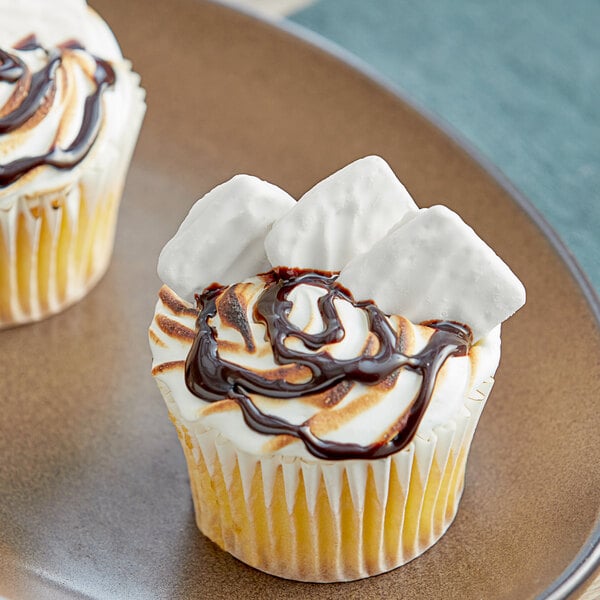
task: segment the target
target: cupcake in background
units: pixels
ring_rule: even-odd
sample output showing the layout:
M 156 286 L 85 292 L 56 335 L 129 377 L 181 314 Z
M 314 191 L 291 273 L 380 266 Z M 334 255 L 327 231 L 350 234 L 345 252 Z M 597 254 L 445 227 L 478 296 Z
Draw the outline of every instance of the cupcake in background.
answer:
M 180 439 L 188 468 L 198 527 L 211 540 L 247 564 L 280 577 L 315 582 L 348 581 L 382 573 L 414 559 L 438 541 L 455 518 L 463 489 L 466 461 L 475 428 L 490 391 L 500 356 L 500 324 L 525 302 L 524 287 L 506 265 L 457 215 L 443 205 L 420 210 L 386 163 L 378 157 L 367 157 L 351 164 L 314 186 L 297 203 L 284 191 L 254 177 L 239 175 L 214 189 L 197 202 L 159 257 L 158 271 L 163 284 L 149 333 L 154 375 Z
M 83 297 L 106 271 L 112 252 L 118 209 L 127 171 L 145 111 L 144 93 L 138 76 L 123 57 L 114 36 L 105 22 L 82 0 L 64 0 L 49 2 L 45 0 L 0 1 L 0 328 L 38 320 L 60 311 Z

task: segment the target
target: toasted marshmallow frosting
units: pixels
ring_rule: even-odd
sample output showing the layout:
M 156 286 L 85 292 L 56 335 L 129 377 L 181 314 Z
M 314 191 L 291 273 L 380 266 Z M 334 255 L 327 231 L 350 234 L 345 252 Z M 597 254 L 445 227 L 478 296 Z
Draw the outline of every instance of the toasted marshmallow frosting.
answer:
M 213 427 L 243 450 L 256 454 L 279 453 L 292 456 L 332 459 L 377 457 L 381 449 L 390 448 L 388 454 L 403 447 L 397 443 L 409 423 L 415 428 L 404 442 L 408 443 L 414 434 L 427 438 L 435 427 L 448 422 L 463 412 L 465 398 L 475 393 L 480 384 L 494 374 L 500 357 L 500 326 L 474 345 L 462 341 L 440 361 L 428 394 L 422 392 L 430 373 L 429 367 L 444 344 L 435 342 L 448 333 L 441 324 L 417 325 L 400 316 L 385 316 L 369 303 L 357 303 L 335 284 L 335 273 L 324 284 L 321 276 L 300 277 L 284 292 L 273 287 L 282 279 L 272 272 L 230 286 L 209 290 L 202 298 L 203 310 L 211 303 L 214 310 L 200 312 L 163 285 L 150 330 L 150 342 L 153 354 L 153 375 L 167 387 L 183 418 Z M 198 384 L 194 361 L 202 361 L 205 373 L 213 373 Z M 207 346 L 197 349 L 203 327 L 213 350 Z M 265 297 L 277 308 L 265 318 Z M 391 345 L 386 349 L 385 335 L 391 336 Z M 275 331 L 284 332 L 277 341 Z
M 30 34 L 34 34 L 46 48 L 56 46 L 69 39 L 76 39 L 86 46 L 90 53 L 108 60 L 118 60 L 122 58 L 119 46 L 108 25 L 87 4 L 85 0 L 19 0 L 0 0 L 0 13 L 3 17 L 0 21 L 0 45 L 11 47 Z
M 0 209 L 9 209 L 18 195 L 38 195 L 70 184 L 81 165 L 94 155 L 112 155 L 119 152 L 119 144 L 134 105 L 141 103 L 143 97 L 139 85 L 139 77 L 131 72 L 129 63 L 122 58 L 117 42 L 106 24 L 81 0 L 65 0 L 50 3 L 44 0 L 21 0 L 17 3 L 0 0 L 0 154 Z

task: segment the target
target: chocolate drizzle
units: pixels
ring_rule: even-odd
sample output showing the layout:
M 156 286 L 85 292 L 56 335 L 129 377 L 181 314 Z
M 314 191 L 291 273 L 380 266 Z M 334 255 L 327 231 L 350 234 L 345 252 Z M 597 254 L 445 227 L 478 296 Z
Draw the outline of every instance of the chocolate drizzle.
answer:
M 17 86 L 26 87 L 25 96 L 16 108 L 0 119 L 0 134 L 5 134 L 17 130 L 30 120 L 48 99 L 54 95 L 56 88 L 56 75 L 65 51 L 81 51 L 84 47 L 78 42 L 72 39 L 52 50 L 44 50 L 34 36 L 28 36 L 14 47 L 21 52 L 43 49 L 47 55 L 47 64 L 38 71 L 32 74 L 26 64 L 17 56 L 0 50 L 0 81 L 13 83 Z M 65 169 L 75 166 L 85 158 L 97 137 L 102 119 L 102 108 L 101 97 L 104 90 L 115 83 L 115 74 L 111 65 L 106 61 L 93 57 L 96 66 L 93 77 L 94 89 L 85 99 L 82 121 L 80 128 L 75 138 L 67 148 L 61 148 L 54 144 L 45 154 L 24 157 L 0 166 L 0 188 L 10 185 L 32 169 L 44 165 Z
M 265 324 L 275 362 L 281 365 L 292 364 L 307 366 L 312 375 L 308 381 L 299 383 L 290 382 L 283 379 L 269 380 L 254 371 L 221 359 L 218 353 L 216 332 L 209 322 L 217 313 L 217 301 L 228 288 L 210 287 L 198 299 L 200 313 L 197 322 L 197 334 L 186 361 L 185 377 L 187 386 L 194 395 L 211 402 L 231 398 L 239 404 L 247 425 L 258 432 L 273 435 L 290 435 L 301 439 L 310 453 L 319 458 L 328 460 L 381 458 L 397 452 L 410 443 L 429 404 L 439 370 L 449 357 L 467 355 L 472 339 L 469 328 L 458 323 L 443 321 L 433 321 L 426 324 L 435 330 L 425 347 L 412 357 L 401 352 L 399 337 L 384 314 L 371 301 L 355 302 L 348 291 L 335 283 L 336 274 L 288 269 L 277 269 L 269 274 L 268 283 L 255 304 L 253 319 Z M 340 443 L 320 439 L 311 432 L 309 421 L 297 426 L 260 411 L 250 398 L 251 393 L 285 400 L 330 390 L 344 379 L 375 386 L 402 368 L 410 369 L 420 374 L 422 378 L 420 390 L 394 430 L 393 438 L 365 446 L 354 443 Z M 343 360 L 335 359 L 328 352 L 318 350 L 328 344 L 342 340 L 345 334 L 334 303 L 338 298 L 366 312 L 370 330 L 380 342 L 376 354 Z M 295 286 L 306 284 L 323 288 L 327 292 L 317 301 L 325 329 L 314 335 L 301 330 L 287 319 L 293 303 L 286 298 Z M 315 353 L 302 353 L 288 348 L 284 342 L 289 336 L 298 338 Z
M 0 81 L 12 83 L 16 82 L 22 77 L 25 72 L 26 68 L 23 62 L 19 58 L 0 49 Z
M 27 95 L 17 108 L 6 116 L 0 119 L 0 134 L 9 133 L 19 128 L 23 125 L 32 117 L 39 108 L 45 99 L 54 90 L 56 70 L 61 61 L 61 57 L 59 53 L 55 51 L 51 51 L 48 55 L 48 63 L 39 71 L 32 75 Z M 29 75 L 29 71 L 25 64 L 16 57 L 8 55 L 10 59 L 18 61 L 21 69 L 21 73 L 18 78 L 19 79 Z

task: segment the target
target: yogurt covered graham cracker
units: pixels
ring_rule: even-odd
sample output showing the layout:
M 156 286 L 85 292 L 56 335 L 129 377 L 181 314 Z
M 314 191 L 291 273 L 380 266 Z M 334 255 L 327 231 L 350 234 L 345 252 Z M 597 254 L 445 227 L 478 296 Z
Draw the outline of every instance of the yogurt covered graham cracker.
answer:
M 369 156 L 343 168 L 308 191 L 297 203 L 281 189 L 249 176 L 238 176 L 214 189 L 195 204 L 172 240 L 162 250 L 158 269 L 163 283 L 150 331 L 154 374 L 180 438 L 188 464 L 198 526 L 207 537 L 246 563 L 277 576 L 306 581 L 343 581 L 374 575 L 404 564 L 437 542 L 454 519 L 463 487 L 465 464 L 474 430 L 492 385 L 500 354 L 500 324 L 525 302 L 524 288 L 506 265 L 456 214 L 443 206 L 419 209 L 383 159 Z

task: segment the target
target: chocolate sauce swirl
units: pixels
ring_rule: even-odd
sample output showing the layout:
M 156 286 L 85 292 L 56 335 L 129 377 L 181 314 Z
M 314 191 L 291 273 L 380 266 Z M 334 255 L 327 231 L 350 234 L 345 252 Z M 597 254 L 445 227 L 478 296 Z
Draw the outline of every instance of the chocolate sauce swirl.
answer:
M 29 36 L 13 47 L 18 51 L 25 52 L 43 49 L 47 56 L 47 63 L 37 72 L 31 73 L 26 63 L 15 55 L 0 49 L 0 81 L 14 83 L 16 87 L 15 93 L 23 91 L 24 97 L 12 111 L 0 118 L 0 135 L 12 132 L 25 125 L 56 92 L 56 75 L 66 51 L 84 50 L 83 46 L 75 40 L 70 40 L 48 51 L 41 46 L 34 36 Z M 102 110 L 101 96 L 105 89 L 113 85 L 115 81 L 115 72 L 108 62 L 92 56 L 95 62 L 95 70 L 93 76 L 94 90 L 86 97 L 81 125 L 74 139 L 67 148 L 60 148 L 55 144 L 44 154 L 20 158 L 6 164 L 0 164 L 0 188 L 10 185 L 34 168 L 44 165 L 65 169 L 75 166 L 85 158 L 96 140 L 102 120 Z
M 443 321 L 431 321 L 426 324 L 435 330 L 425 347 L 412 357 L 401 352 L 400 339 L 383 312 L 372 301 L 356 302 L 348 291 L 335 283 L 337 274 L 286 269 L 277 269 L 269 273 L 266 286 L 256 302 L 253 318 L 265 325 L 275 361 L 279 365 L 295 364 L 307 367 L 311 373 L 310 380 L 299 383 L 283 379 L 269 380 L 254 371 L 220 358 L 217 345 L 217 333 L 210 323 L 217 313 L 217 301 L 227 288 L 212 286 L 197 298 L 200 310 L 197 322 L 197 335 L 186 360 L 185 377 L 187 387 L 195 395 L 209 402 L 230 398 L 238 403 L 248 426 L 260 433 L 275 435 L 290 435 L 301 439 L 310 453 L 319 458 L 327 460 L 383 458 L 400 450 L 410 443 L 431 400 L 438 372 L 449 357 L 467 355 L 473 338 L 468 327 L 458 323 Z M 285 400 L 330 390 L 344 379 L 370 385 L 376 385 L 403 368 L 417 372 L 422 377 L 420 390 L 395 428 L 392 439 L 369 445 L 336 442 L 320 439 L 311 432 L 308 422 L 296 425 L 260 411 L 250 398 L 252 393 Z M 318 350 L 324 346 L 342 340 L 345 333 L 334 304 L 336 299 L 341 299 L 366 312 L 370 331 L 380 342 L 376 353 L 343 360 L 334 358 L 327 352 Z M 286 298 L 295 287 L 303 284 L 324 288 L 325 294 L 319 297 L 318 306 L 324 325 L 323 330 L 315 334 L 305 332 L 289 321 L 288 316 L 293 304 Z M 302 353 L 285 346 L 287 337 L 296 337 L 315 353 Z
M 6 52 L 0 49 L 0 81 L 14 83 L 21 79 L 26 71 L 26 67 L 22 61 L 17 57 Z

